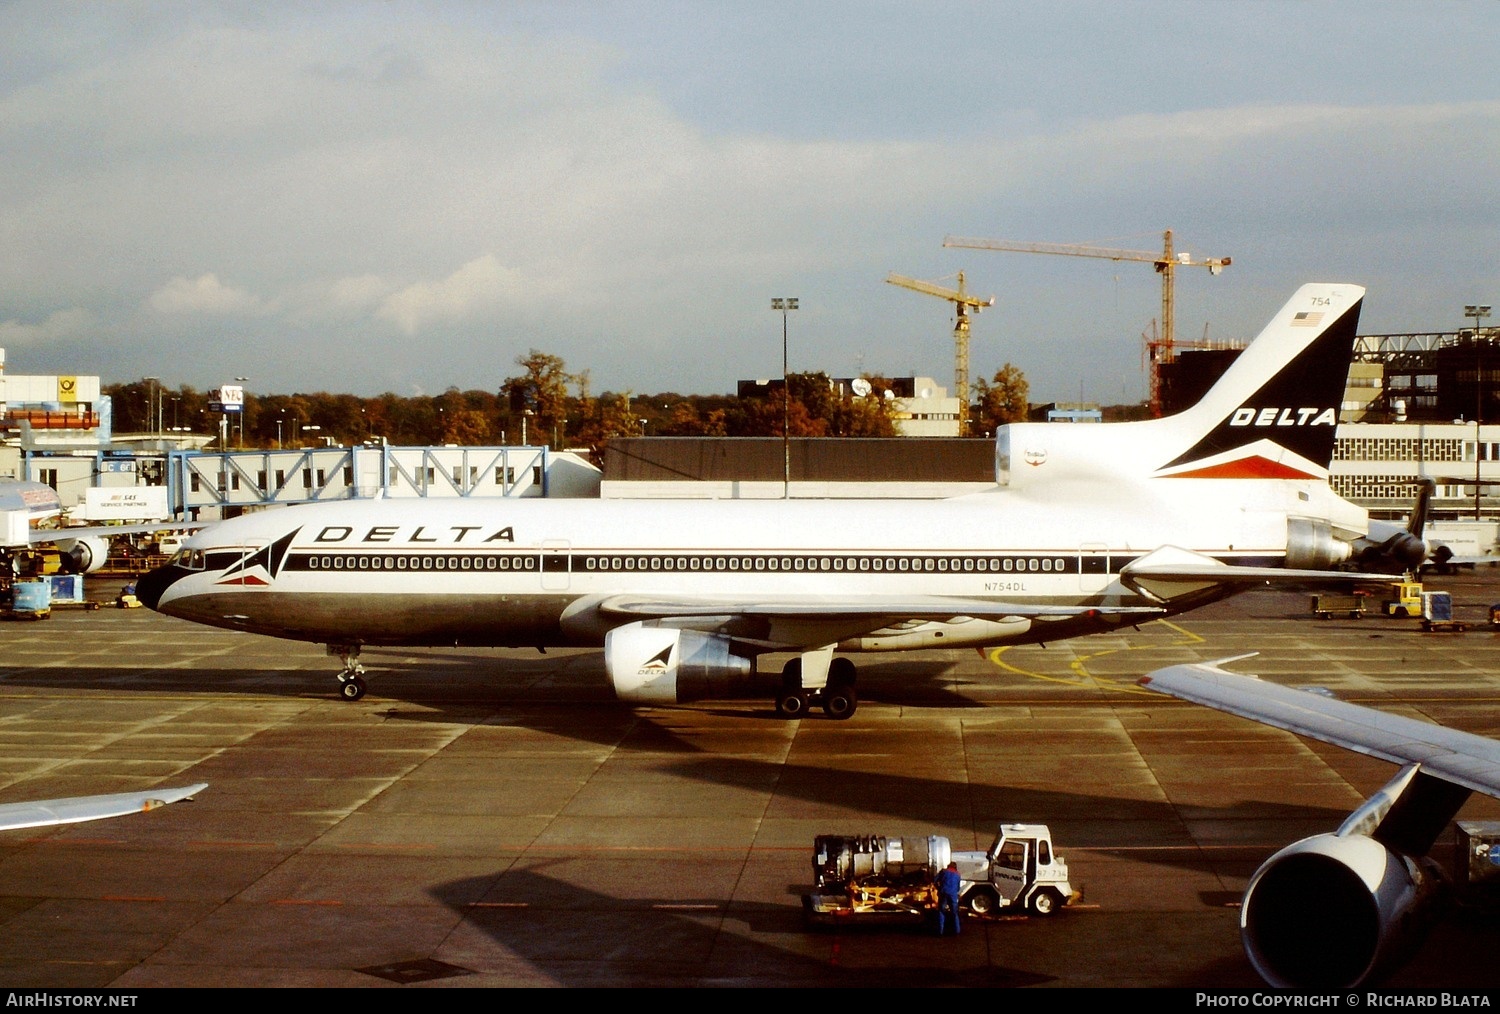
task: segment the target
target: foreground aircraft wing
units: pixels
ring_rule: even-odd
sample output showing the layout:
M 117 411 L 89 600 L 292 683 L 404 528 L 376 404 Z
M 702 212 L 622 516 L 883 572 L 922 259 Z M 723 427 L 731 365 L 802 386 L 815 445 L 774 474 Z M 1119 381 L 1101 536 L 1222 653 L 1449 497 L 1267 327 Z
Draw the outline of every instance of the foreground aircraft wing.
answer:
M 1139 680 L 1144 687 L 1402 765 L 1416 763 L 1428 774 L 1491 796 L 1500 797 L 1500 742 L 1426 722 L 1344 702 L 1309 691 L 1272 684 L 1253 676 L 1232 673 L 1218 667 L 1222 662 L 1181 665 L 1160 669 Z
M 207 787 L 207 782 L 193 785 L 136 792 L 0 804 L 0 831 L 81 822 L 127 815 L 150 810 L 192 797 Z
M 1500 742 L 1426 722 L 1344 702 L 1317 692 L 1280 686 L 1223 670 L 1220 662 L 1172 666 L 1142 677 L 1141 686 L 1401 765 L 1395 777 L 1351 813 L 1336 831 L 1304 838 L 1276 852 L 1252 875 L 1240 904 L 1240 936 L 1249 962 L 1273 987 L 1298 989 L 1345 989 L 1377 981 L 1415 954 L 1443 906 L 1442 878 L 1426 855 L 1474 790 L 1500 798 Z

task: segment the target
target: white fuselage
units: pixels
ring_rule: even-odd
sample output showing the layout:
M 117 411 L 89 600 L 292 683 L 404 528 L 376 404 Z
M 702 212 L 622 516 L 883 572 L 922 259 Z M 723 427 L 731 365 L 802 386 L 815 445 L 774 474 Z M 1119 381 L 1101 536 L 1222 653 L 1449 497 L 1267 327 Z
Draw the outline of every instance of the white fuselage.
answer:
M 1278 566 L 1286 552 L 1287 516 L 1314 506 L 1292 492 L 1250 495 L 1271 485 L 1237 483 L 1243 504 L 1226 509 L 1222 481 L 1150 480 L 1132 484 L 1073 485 L 1049 495 L 1003 490 L 945 501 L 348 501 L 270 511 L 226 522 L 190 538 L 157 608 L 183 618 L 280 636 L 342 644 L 597 644 L 618 621 L 591 607 L 621 596 L 724 602 L 726 615 L 758 601 L 823 603 L 835 613 L 840 602 L 934 596 L 1010 603 L 1119 606 L 1145 601 L 1119 582 L 1120 567 L 1167 544 L 1238 564 Z M 999 643 L 1039 638 L 1030 624 L 984 622 L 928 638 L 927 643 Z M 849 651 L 923 646 L 923 636 L 883 631 L 840 645 Z M 734 632 L 770 646 L 792 636 L 784 632 Z M 876 633 L 851 621 L 848 635 Z M 1047 636 L 1087 632 L 1056 627 Z M 1328 496 L 1325 486 L 1309 483 L 1313 494 Z

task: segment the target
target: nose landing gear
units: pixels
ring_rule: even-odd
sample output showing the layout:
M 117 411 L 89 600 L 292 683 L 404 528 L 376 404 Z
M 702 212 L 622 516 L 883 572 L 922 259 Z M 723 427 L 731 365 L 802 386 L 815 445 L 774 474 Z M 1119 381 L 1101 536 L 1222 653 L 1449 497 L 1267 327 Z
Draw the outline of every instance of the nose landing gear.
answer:
M 367 689 L 366 684 L 362 677 L 365 670 L 358 660 L 360 649 L 357 645 L 331 645 L 327 647 L 328 654 L 338 656 L 344 665 L 344 670 L 337 676 L 340 697 L 347 701 L 357 701 L 363 697 Z

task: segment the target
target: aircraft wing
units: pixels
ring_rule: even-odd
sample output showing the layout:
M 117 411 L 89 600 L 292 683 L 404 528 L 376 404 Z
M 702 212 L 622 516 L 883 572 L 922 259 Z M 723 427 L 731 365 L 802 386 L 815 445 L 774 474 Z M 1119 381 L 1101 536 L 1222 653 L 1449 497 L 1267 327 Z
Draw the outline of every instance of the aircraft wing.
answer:
M 0 804 L 0 831 L 81 822 L 114 817 L 150 810 L 192 797 L 207 786 L 206 782 L 183 787 L 158 789 L 147 791 Z
M 846 620 L 948 620 L 960 617 L 997 620 L 1028 618 L 1065 618 L 1084 615 L 1160 616 L 1165 611 L 1161 608 L 1133 606 L 1049 606 L 941 596 L 916 596 L 893 598 L 862 598 L 854 600 L 810 596 L 751 601 L 736 599 L 684 598 L 620 595 L 607 598 L 598 606 L 602 612 L 649 618 L 685 618 L 733 615 L 779 618 Z
M 978 621 L 999 624 L 1062 622 L 1080 616 L 1115 615 L 1133 617 L 1132 623 L 1162 615 L 1165 610 L 1151 606 L 1049 606 L 941 596 L 906 596 L 879 598 L 842 598 L 811 596 L 791 596 L 775 599 L 727 599 L 633 595 L 616 595 L 603 599 L 596 607 L 601 615 L 632 621 L 657 620 L 663 625 L 726 634 L 768 647 L 793 648 L 825 645 L 886 630 L 930 623 L 959 625 Z
M 1236 659 L 1225 659 L 1218 662 L 1174 666 L 1155 671 L 1138 681 L 1144 687 L 1398 764 L 1419 764 L 1426 773 L 1487 795 L 1500 797 L 1500 741 L 1345 702 L 1318 693 L 1268 683 L 1256 677 L 1229 672 L 1218 666 Z
M 35 528 L 30 530 L 28 538 L 31 545 L 47 544 L 84 538 L 111 538 L 119 535 L 149 532 L 179 532 L 194 531 L 211 526 L 209 522 L 198 522 L 186 524 L 178 522 L 158 522 L 123 525 L 84 526 L 57 528 Z

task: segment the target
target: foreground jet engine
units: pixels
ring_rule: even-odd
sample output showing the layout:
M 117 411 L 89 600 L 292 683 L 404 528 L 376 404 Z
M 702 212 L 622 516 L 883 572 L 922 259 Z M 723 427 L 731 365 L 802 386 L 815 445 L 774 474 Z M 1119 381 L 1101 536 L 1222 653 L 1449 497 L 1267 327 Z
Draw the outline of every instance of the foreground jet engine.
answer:
M 1303 839 L 1274 854 L 1253 876 L 1243 898 L 1240 917 L 1242 943 L 1250 963 L 1268 983 L 1279 988 L 1344 990 L 1375 982 L 1415 954 L 1448 898 L 1440 868 L 1426 855 L 1473 790 L 1500 798 L 1500 742 L 1223 670 L 1220 662 L 1167 667 L 1141 679 L 1142 686 L 1404 766 L 1395 777 L 1350 815 L 1336 832 Z
M 1376 979 L 1406 962 L 1419 948 L 1446 899 L 1443 877 L 1431 858 L 1406 851 L 1412 843 L 1391 848 L 1376 827 L 1372 834 L 1361 833 L 1422 777 L 1414 766 L 1409 766 L 1335 833 L 1314 836 L 1285 847 L 1259 868 L 1248 886 L 1241 906 L 1241 935 L 1246 954 L 1258 973 L 1272 986 L 1299 989 L 1347 989 Z

